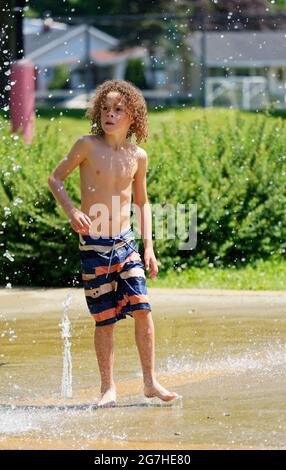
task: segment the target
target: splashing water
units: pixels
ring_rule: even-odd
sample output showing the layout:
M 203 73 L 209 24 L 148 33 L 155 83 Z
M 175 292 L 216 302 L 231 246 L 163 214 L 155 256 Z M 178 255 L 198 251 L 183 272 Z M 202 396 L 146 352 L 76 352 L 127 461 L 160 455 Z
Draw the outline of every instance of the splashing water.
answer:
M 61 329 L 61 336 L 63 340 L 63 369 L 61 389 L 61 396 L 63 397 L 72 398 L 72 371 L 71 348 L 71 343 L 69 339 L 71 335 L 70 321 L 68 317 L 67 311 L 72 299 L 72 295 L 68 294 L 66 299 L 63 303 L 64 311 L 61 324 L 60 323 Z
M 210 372 L 214 371 L 226 374 L 237 374 L 249 371 L 261 372 L 264 374 L 273 374 L 273 368 L 286 367 L 286 343 L 278 341 L 274 342 L 268 342 L 262 343 L 258 349 L 250 347 L 243 352 L 235 354 L 225 353 L 223 355 L 210 357 L 206 356 L 199 359 L 195 358 L 191 359 L 186 354 L 178 359 L 175 355 L 170 356 L 161 366 L 159 370 L 162 374 L 167 371 L 168 374 L 177 374 L 181 372 Z

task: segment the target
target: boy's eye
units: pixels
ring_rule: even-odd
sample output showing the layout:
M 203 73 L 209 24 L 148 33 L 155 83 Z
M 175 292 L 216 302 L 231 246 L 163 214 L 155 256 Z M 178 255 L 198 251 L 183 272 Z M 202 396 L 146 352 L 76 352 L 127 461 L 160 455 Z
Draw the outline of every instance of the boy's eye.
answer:
M 117 106 L 116 111 L 120 111 L 123 109 L 119 107 L 118 108 Z M 103 105 L 102 110 L 106 110 L 107 108 L 108 107 L 104 106 Z

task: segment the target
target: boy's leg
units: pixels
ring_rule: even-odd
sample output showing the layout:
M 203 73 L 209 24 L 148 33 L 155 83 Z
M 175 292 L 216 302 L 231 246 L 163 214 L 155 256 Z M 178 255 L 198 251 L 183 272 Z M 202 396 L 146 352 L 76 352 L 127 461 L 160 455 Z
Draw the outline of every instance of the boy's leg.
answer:
M 170 401 L 178 398 L 178 394 L 174 392 L 170 392 L 158 383 L 155 377 L 155 340 L 154 325 L 151 313 L 151 311 L 136 310 L 138 311 L 132 311 L 132 315 L 135 321 L 135 337 L 141 363 L 144 383 L 144 393 L 146 397 L 157 397 L 165 401 Z
M 114 328 L 114 324 L 103 326 L 95 326 L 94 338 L 94 342 L 97 359 L 101 378 L 101 399 L 98 404 L 101 406 L 114 406 L 116 403 L 116 391 L 113 376 L 114 349 L 113 332 Z

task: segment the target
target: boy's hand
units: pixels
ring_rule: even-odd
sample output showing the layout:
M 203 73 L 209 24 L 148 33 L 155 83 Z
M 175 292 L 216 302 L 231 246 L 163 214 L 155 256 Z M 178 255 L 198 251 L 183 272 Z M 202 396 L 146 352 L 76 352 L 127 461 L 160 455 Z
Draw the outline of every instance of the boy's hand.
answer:
M 90 218 L 83 212 L 81 210 L 74 208 L 76 209 L 72 209 L 69 213 L 69 220 L 74 231 L 83 235 L 89 235 L 89 229 L 92 223 Z
M 145 266 L 147 270 L 148 270 L 150 266 L 151 270 L 149 274 L 149 277 L 152 278 L 156 277 L 156 276 L 158 272 L 158 264 L 154 253 L 153 248 L 145 248 L 144 253 L 144 258 Z

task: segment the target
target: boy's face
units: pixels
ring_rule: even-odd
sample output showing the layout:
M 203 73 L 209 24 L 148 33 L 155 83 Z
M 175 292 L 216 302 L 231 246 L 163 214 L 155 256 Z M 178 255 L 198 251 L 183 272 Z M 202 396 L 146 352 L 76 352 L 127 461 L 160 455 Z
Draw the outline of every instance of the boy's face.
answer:
M 126 104 L 120 93 L 115 91 L 112 91 L 107 94 L 106 98 L 103 102 L 101 108 L 101 126 L 105 133 L 112 134 L 120 132 L 127 132 L 129 128 L 133 121 L 133 119 L 128 115 L 127 111 Z

